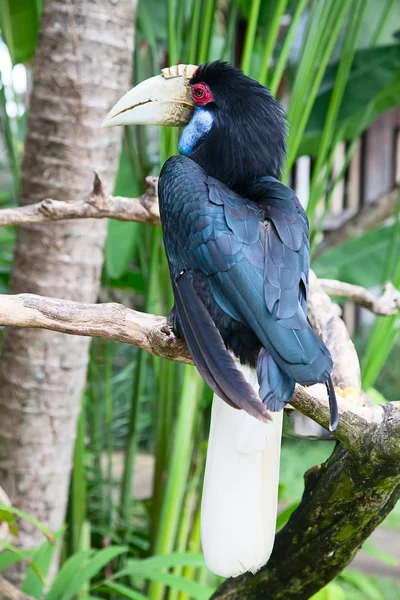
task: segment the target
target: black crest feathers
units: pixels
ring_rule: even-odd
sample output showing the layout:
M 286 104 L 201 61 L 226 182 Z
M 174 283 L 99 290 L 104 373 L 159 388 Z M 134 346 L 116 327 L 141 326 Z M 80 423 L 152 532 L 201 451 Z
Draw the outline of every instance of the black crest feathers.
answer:
M 220 61 L 215 61 L 200 66 L 191 80 L 190 85 L 201 82 L 208 83 L 215 101 L 205 107 L 213 113 L 214 123 L 210 132 L 194 150 L 190 157 L 203 167 L 208 173 L 234 189 L 240 189 L 242 183 L 268 174 L 279 179 L 286 152 L 286 143 L 287 125 L 284 111 L 268 89 L 246 75 L 238 68 Z

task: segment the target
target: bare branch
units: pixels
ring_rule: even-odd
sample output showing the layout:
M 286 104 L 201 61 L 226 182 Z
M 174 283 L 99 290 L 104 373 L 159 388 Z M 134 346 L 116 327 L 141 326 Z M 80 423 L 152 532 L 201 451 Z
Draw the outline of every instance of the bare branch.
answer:
M 324 341 L 331 353 L 334 365 L 333 378 L 335 385 L 341 388 L 347 390 L 354 395 L 358 393 L 361 394 L 361 380 L 359 360 L 353 343 L 350 337 L 347 329 L 341 317 L 341 310 L 339 306 L 331 301 L 329 297 L 321 287 L 319 282 L 312 270 L 310 272 L 309 317 L 314 328 Z
M 108 196 L 97 174 L 95 174 L 93 189 L 90 195 L 85 199 L 68 202 L 46 198 L 38 203 L 0 210 L 0 226 L 22 225 L 69 219 L 94 218 L 112 218 L 123 221 L 132 221 L 154 225 L 160 224 L 157 191 L 158 178 L 152 177 L 147 177 L 148 189 L 140 198 L 128 198 L 116 196 Z
M 327 250 L 335 247 L 346 241 L 369 231 L 386 219 L 394 214 L 398 203 L 399 189 L 397 188 L 381 196 L 373 202 L 363 206 L 355 215 L 333 230 L 325 233 L 323 241 L 317 247 L 313 257 L 318 257 Z
M 96 304 L 89 304 L 44 297 L 31 294 L 0 295 L 0 325 L 31 328 L 42 328 L 69 334 L 97 337 L 132 344 L 162 358 L 180 362 L 192 363 L 186 344 L 174 336 L 170 325 L 164 317 L 139 312 L 114 303 Z M 340 373 L 335 376 L 336 383 L 341 380 L 348 384 L 342 393 L 339 389 L 339 408 L 341 417 L 336 434 L 338 439 L 355 453 L 361 449 L 366 427 L 373 423 L 380 423 L 383 417 L 380 407 L 367 408 L 362 406 L 355 406 L 347 400 L 360 393 L 357 374 L 351 379 Z M 307 389 L 297 386 L 292 404 L 298 410 L 324 427 L 329 425 L 329 408 L 324 386 L 314 386 Z M 327 328 L 329 345 L 332 351 L 332 343 L 339 343 L 342 353 L 346 356 L 345 365 L 351 364 L 352 346 L 345 348 L 349 338 L 344 325 L 345 336 L 342 332 L 332 337 L 332 324 Z M 358 361 L 354 367 L 358 368 Z
M 13 585 L 3 577 L 0 574 L 0 598 L 3 600 L 33 600 L 32 596 L 27 595 L 19 590 Z
M 380 297 L 376 297 L 364 287 L 343 282 L 337 280 L 325 279 L 319 279 L 318 282 L 322 289 L 331 297 L 336 297 L 348 299 L 378 315 L 396 315 L 400 308 L 400 291 L 395 288 L 391 282 L 387 282 L 384 287 L 384 292 Z
M 190 355 L 184 343 L 177 339 L 172 332 L 171 327 L 164 317 L 144 313 L 133 310 L 116 303 L 92 304 L 56 299 L 30 294 L 0 295 L 0 325 L 30 328 L 41 328 L 64 333 L 85 336 L 90 336 L 132 344 L 153 354 L 174 361 L 191 363 Z
M 356 404 L 349 388 L 342 390 L 336 388 L 339 412 L 339 421 L 337 429 L 334 433 L 335 437 L 347 447 L 352 454 L 357 455 L 362 454 L 365 441 L 365 433 L 369 426 L 378 426 L 383 423 L 384 413 L 381 406 L 373 406 L 369 407 Z M 295 392 L 291 405 L 304 415 L 310 418 L 326 429 L 329 429 L 329 402 L 324 384 L 318 384 L 307 388 L 296 385 Z M 350 402 L 347 397 L 351 398 Z

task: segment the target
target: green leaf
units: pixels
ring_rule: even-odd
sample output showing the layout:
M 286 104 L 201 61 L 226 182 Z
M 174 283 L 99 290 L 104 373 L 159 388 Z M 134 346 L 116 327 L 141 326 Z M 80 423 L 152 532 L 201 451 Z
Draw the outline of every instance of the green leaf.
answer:
M 141 576 L 145 577 L 146 573 L 160 569 L 178 566 L 186 566 L 205 567 L 205 562 L 202 554 L 182 553 L 170 553 L 170 554 L 154 556 L 150 558 L 141 560 L 128 560 L 128 566 L 116 573 L 114 577 L 117 578 L 127 575 Z
M 4 511 L 0 510 L 0 523 L 7 523 L 10 532 L 15 538 L 18 534 L 18 533 L 15 516 L 14 515 Z
M 376 558 L 385 564 L 392 566 L 399 566 L 399 560 L 394 556 L 375 547 L 372 542 L 366 541 L 363 545 L 361 550 L 367 554 Z M 388 402 L 385 400 L 384 398 L 384 402 Z M 374 390 L 377 394 L 376 390 Z M 381 394 L 378 395 L 381 396 Z
M 108 234 L 106 242 L 105 255 L 105 261 L 106 277 L 110 279 L 119 279 L 127 270 L 134 254 L 136 246 L 138 235 L 139 224 L 132 222 L 123 222 L 110 219 L 108 226 Z M 133 171 L 129 151 L 126 144 L 124 144 L 121 155 L 119 167 L 115 185 L 114 194 L 118 196 L 131 197 L 137 197 L 141 192 L 141 187 L 137 184 L 138 178 Z
M 143 273 L 138 270 L 136 271 L 128 271 L 123 274 L 120 278 L 116 279 L 111 279 L 107 281 L 107 285 L 113 288 L 118 289 L 126 289 L 133 290 L 140 294 L 144 294 L 145 290 L 145 283 Z
M 332 582 L 329 584 L 314 595 L 312 597 L 310 600 L 346 600 L 346 595 L 342 588 L 335 582 Z
M 96 552 L 88 551 L 81 552 L 72 556 L 63 566 L 58 575 L 49 593 L 46 597 L 46 600 L 68 600 L 72 599 L 82 586 L 88 582 L 104 568 L 109 563 L 118 556 L 128 551 L 128 548 L 124 546 L 113 546 Z M 85 564 L 82 564 L 82 559 L 86 559 Z
M 14 549 L 10 549 L 0 553 L 0 572 L 4 570 L 22 560 L 29 559 L 33 555 L 35 551 L 34 549 L 24 550 L 19 550 L 17 554 Z
M 376 405 L 383 404 L 389 402 L 379 391 L 374 388 L 369 388 L 366 392 L 367 395 L 373 404 Z M 365 549 L 365 545 L 364 544 L 363 549 L 364 550 Z
M 44 578 L 41 572 L 33 561 L 30 560 L 30 553 L 27 553 L 27 551 L 21 550 L 9 543 L 5 540 L 0 540 L 0 547 L 5 548 L 11 553 L 15 554 L 16 560 L 11 564 L 15 564 L 18 561 L 23 560 L 27 561 L 30 567 L 36 574 L 39 579 L 44 583 Z
M 392 239 L 393 231 L 393 226 L 380 228 L 348 241 L 336 248 L 329 250 L 313 262 L 313 267 L 318 276 L 337 279 L 369 288 L 382 283 L 382 275 L 384 271 L 388 249 Z M 396 240 L 396 252 L 400 253 L 400 239 Z
M 33 57 L 35 50 L 42 2 L 30 0 L 0 0 L 0 26 L 3 38 L 8 48 L 13 64 L 25 62 Z
M 276 530 L 278 531 L 284 527 L 289 520 L 291 516 L 298 506 L 299 506 L 300 502 L 295 502 L 291 504 L 280 513 L 277 518 L 276 525 Z
M 24 592 L 37 599 L 41 598 L 44 585 L 44 578 L 46 577 L 55 552 L 57 547 L 57 543 L 61 538 L 64 532 L 64 529 L 60 529 L 55 535 L 55 543 L 51 544 L 46 540 L 32 558 L 32 561 L 36 568 L 32 568 L 32 563 L 27 570 L 21 589 Z M 41 577 L 38 577 L 37 570 L 41 572 Z
M 208 600 L 214 591 L 214 589 L 193 581 L 185 579 L 184 578 L 160 571 L 158 572 L 149 571 L 142 574 L 143 578 L 162 583 L 167 586 L 182 591 L 195 600 Z
M 110 591 L 120 596 L 129 600 L 148 600 L 148 597 L 124 585 L 118 583 L 112 582 L 107 582 L 106 585 L 102 585 L 96 589 L 100 592 L 106 592 Z
M 108 227 L 108 233 L 105 252 L 105 260 L 106 276 L 111 279 L 118 279 L 122 277 L 127 270 L 132 260 L 136 245 L 139 224 L 134 222 L 123 222 L 110 219 Z
M 384 600 L 384 597 L 380 591 L 379 587 L 370 580 L 370 578 L 358 571 L 350 569 L 346 569 L 341 575 L 340 577 L 351 584 L 363 593 L 364 597 L 370 600 Z
M 378 47 L 363 49 L 356 52 L 340 108 L 337 121 L 337 128 L 344 127 L 343 139 L 349 139 L 356 129 L 360 116 L 368 105 L 372 102 L 374 106 L 369 122 L 376 119 L 379 114 L 398 105 L 400 83 L 399 79 L 400 67 L 400 45 L 390 45 Z M 336 76 L 339 63 L 337 62 L 327 69 L 317 97 L 313 107 L 299 151 L 299 155 L 306 154 L 314 155 L 318 149 L 319 139 L 322 133 Z
M 5 521 L 9 522 L 9 515 L 15 515 L 31 523 L 42 532 L 44 536 L 48 539 L 50 543 L 54 543 L 54 534 L 46 527 L 38 521 L 26 513 L 12 506 L 7 506 L 3 504 L 0 504 L 0 521 Z
M 57 600 L 62 598 L 62 594 L 69 584 L 73 577 L 79 569 L 82 569 L 95 554 L 95 551 L 91 550 L 84 550 L 73 555 L 65 561 L 57 575 L 46 597 L 46 600 Z

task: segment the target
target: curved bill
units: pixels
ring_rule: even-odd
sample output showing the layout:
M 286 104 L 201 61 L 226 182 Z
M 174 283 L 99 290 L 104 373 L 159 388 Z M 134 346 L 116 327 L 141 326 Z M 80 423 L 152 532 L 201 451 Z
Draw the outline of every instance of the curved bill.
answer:
M 194 110 L 194 105 L 191 95 L 191 89 L 188 82 L 198 67 L 194 65 L 176 65 L 162 70 L 160 75 L 153 77 L 142 82 L 126 93 L 115 105 L 110 111 L 100 127 L 111 127 L 119 125 L 131 125 L 135 124 L 158 125 L 180 126 L 188 123 Z

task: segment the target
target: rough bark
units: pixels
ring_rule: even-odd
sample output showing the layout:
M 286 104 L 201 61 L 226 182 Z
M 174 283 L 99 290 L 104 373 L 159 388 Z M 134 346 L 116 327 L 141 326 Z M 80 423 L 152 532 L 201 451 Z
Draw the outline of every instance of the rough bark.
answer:
M 350 562 L 359 548 L 392 509 L 400 496 L 400 471 L 398 466 L 377 454 L 374 444 L 374 435 L 378 434 L 378 427 L 369 429 L 364 448 L 364 457 L 353 458 L 348 450 L 341 445 L 337 446 L 333 454 L 321 468 L 309 471 L 305 477 L 305 490 L 302 501 L 284 529 L 277 535 L 273 552 L 267 565 L 254 576 L 250 574 L 225 581 L 212 597 L 213 600 L 243 599 L 252 600 L 306 600 L 339 574 Z M 390 418 L 391 406 L 385 407 L 386 417 Z
M 121 130 L 100 130 L 100 123 L 106 112 L 130 85 L 135 0 L 46 0 L 43 15 L 33 77 L 33 84 L 22 172 L 22 204 L 28 205 L 56 194 L 59 200 L 70 202 L 87 196 L 91 188 L 93 170 L 97 171 L 108 187 L 112 188 L 119 155 Z M 56 531 L 64 520 L 77 414 L 85 381 L 90 339 L 39 330 L 6 329 L 4 335 L 0 373 L 0 484 L 8 493 L 13 503 Z M 51 226 L 25 225 L 18 229 L 11 289 L 12 293 L 29 292 L 89 302 L 95 301 L 98 292 L 107 220 L 64 221 Z M 24 546 L 37 546 L 42 540 L 39 532 L 23 521 L 19 528 L 19 541 Z
M 46 198 L 36 203 L 0 210 L 0 226 L 18 225 L 44 223 L 51 221 L 59 221 L 67 219 L 84 219 L 91 218 L 102 219 L 109 217 L 123 221 L 133 221 L 153 225 L 160 225 L 160 219 L 157 194 L 158 177 L 147 177 L 148 189 L 140 198 L 130 198 L 114 196 L 109 196 L 97 174 L 95 175 L 92 192 L 83 199 L 68 201 Z
M 351 301 L 365 308 L 378 315 L 384 316 L 387 315 L 396 315 L 400 308 L 400 291 L 395 288 L 391 282 L 387 282 L 384 286 L 383 293 L 380 297 L 377 297 L 365 288 L 361 286 L 335 280 L 327 279 L 319 279 L 319 284 L 324 291 L 331 297 L 343 298 Z
M 0 596 L 1 600 L 32 600 L 34 598 L 22 592 L 15 587 L 9 582 L 0 575 Z

